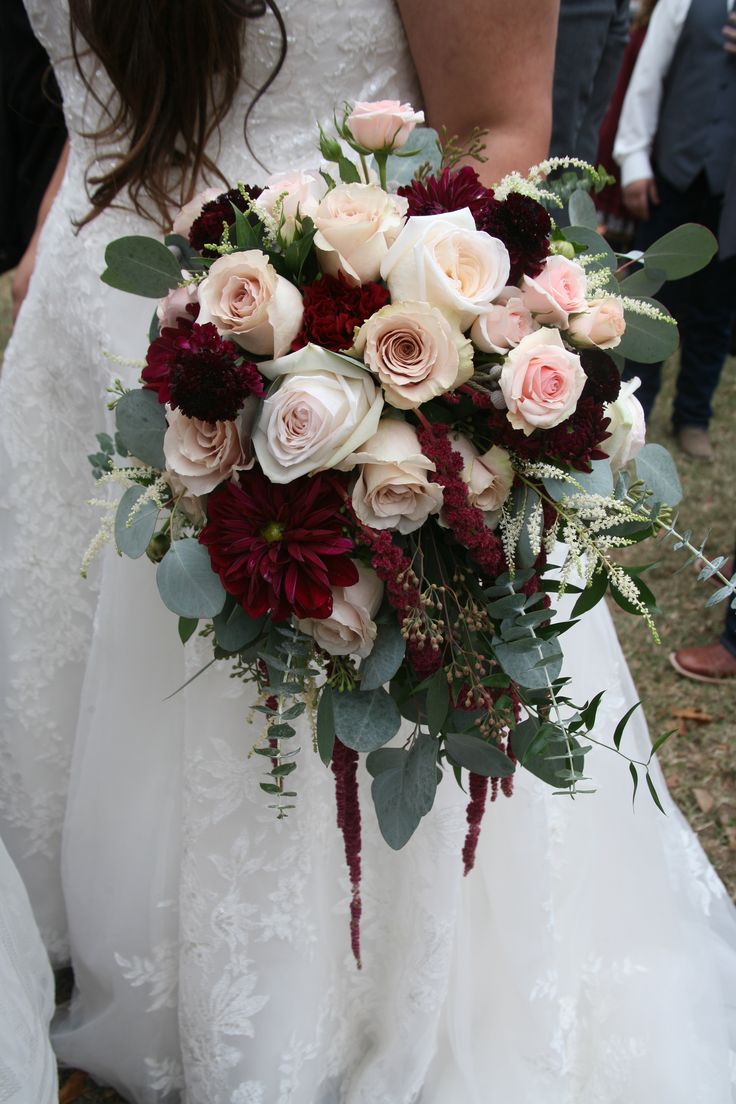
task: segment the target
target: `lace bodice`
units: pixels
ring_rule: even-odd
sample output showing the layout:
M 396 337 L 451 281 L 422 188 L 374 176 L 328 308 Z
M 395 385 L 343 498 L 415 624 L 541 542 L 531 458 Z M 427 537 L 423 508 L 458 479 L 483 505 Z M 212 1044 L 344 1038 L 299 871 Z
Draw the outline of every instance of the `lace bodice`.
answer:
M 288 46 L 285 64 L 268 92 L 257 103 L 248 122 L 248 138 L 257 157 L 270 172 L 315 164 L 319 159 L 316 120 L 328 125 L 333 109 L 347 99 L 375 99 L 400 96 L 418 102 L 418 92 L 412 63 L 394 0 L 373 0 L 358 11 L 350 0 L 281 0 L 279 7 L 287 26 Z M 279 56 L 281 36 L 272 11 L 248 20 L 246 29 L 244 81 L 210 153 L 229 181 L 259 182 L 266 174 L 244 145 L 243 120 L 257 89 L 265 83 Z M 27 0 L 27 7 L 36 33 L 48 50 L 62 91 L 73 159 L 73 171 L 78 171 L 96 158 L 94 144 L 82 135 L 95 127 L 101 109 L 81 83 L 71 53 L 69 23 L 66 0 Z M 103 70 L 86 58 L 94 87 L 104 102 L 111 90 Z M 110 240 L 110 217 L 103 220 L 104 234 Z

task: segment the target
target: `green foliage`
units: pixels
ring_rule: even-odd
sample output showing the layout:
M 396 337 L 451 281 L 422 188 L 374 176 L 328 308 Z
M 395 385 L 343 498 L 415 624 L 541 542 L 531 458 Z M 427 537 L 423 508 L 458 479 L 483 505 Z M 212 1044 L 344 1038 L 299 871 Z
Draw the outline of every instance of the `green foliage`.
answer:
M 397 622 L 393 619 L 379 625 L 375 642 L 372 651 L 362 664 L 360 672 L 360 686 L 362 691 L 372 690 L 389 683 L 401 666 L 405 656 L 406 644 Z
M 156 579 L 160 595 L 165 606 L 181 617 L 192 618 L 213 618 L 222 611 L 226 598 L 226 593 L 218 576 L 212 569 L 207 549 L 193 538 L 172 541 L 168 551 L 157 567 Z
M 644 446 L 636 456 L 635 463 L 637 478 L 643 482 L 650 491 L 655 500 L 673 507 L 679 504 L 682 498 L 682 488 L 674 459 L 664 447 L 655 443 L 649 443 Z
M 322 690 L 318 704 L 316 724 L 317 748 L 322 762 L 327 766 L 331 761 L 334 747 L 335 735 L 335 725 L 333 703 L 333 689 L 329 686 L 325 686 Z
M 398 732 L 401 720 L 399 709 L 391 696 L 382 686 L 373 690 L 365 691 L 356 690 L 333 694 L 333 709 L 336 734 L 345 746 L 359 752 L 370 752 L 388 743 Z
M 131 513 L 138 502 L 146 492 L 146 488 L 139 485 L 134 485 L 126 490 L 121 499 L 117 509 L 114 526 L 115 541 L 119 552 L 133 559 L 139 558 L 144 554 L 154 534 L 159 512 L 159 506 L 150 500 L 143 503 L 131 517 Z
M 105 252 L 106 268 L 101 277 L 102 281 L 114 288 L 144 297 L 158 299 L 163 297 L 181 282 L 181 266 L 173 254 L 162 242 L 147 236 L 134 235 L 117 239 L 108 245 Z
M 619 357 L 627 358 L 642 364 L 656 363 L 665 360 L 675 352 L 678 346 L 678 328 L 670 322 L 625 308 L 626 329 L 615 351 Z M 668 313 L 659 303 L 643 296 L 636 296 L 641 302 L 667 315 Z
M 578 781 L 583 779 L 585 751 L 573 736 L 566 735 L 562 728 L 549 722 L 540 723 L 537 718 L 531 717 L 516 726 L 511 733 L 511 745 L 520 765 L 548 784 L 559 789 L 569 789 Z
M 598 216 L 595 205 L 588 192 L 582 188 L 578 188 L 571 195 L 569 201 L 569 215 L 570 223 L 580 227 L 584 227 L 596 231 L 598 223 Z
M 265 624 L 265 617 L 254 619 L 247 614 L 242 607 L 232 596 L 228 595 L 223 609 L 213 618 L 213 625 L 217 644 L 225 651 L 231 653 L 237 653 L 258 639 L 262 632 Z
M 419 733 L 409 752 L 402 749 L 385 749 L 390 755 L 384 754 L 380 760 L 374 758 L 371 765 L 376 772 L 371 789 L 380 830 L 387 843 L 395 850 L 402 848 L 409 840 L 423 818 L 432 809 L 437 786 L 437 764 L 438 742 L 426 733 Z
M 164 407 L 159 401 L 155 392 L 147 389 L 135 389 L 123 394 L 115 406 L 116 425 L 119 436 L 128 453 L 153 468 L 163 471 L 166 465 L 163 449 L 163 441 L 167 426 Z
M 186 644 L 196 631 L 199 623 L 199 618 L 191 618 L 179 617 L 178 626 L 178 634 L 182 644 Z
M 478 735 L 470 733 L 451 733 L 446 736 L 445 746 L 448 757 L 453 765 L 462 767 L 475 774 L 488 777 L 506 777 L 514 774 L 515 766 L 511 759 L 492 743 Z
M 704 268 L 716 254 L 718 247 L 717 240 L 710 230 L 700 224 L 688 223 L 677 227 L 659 239 L 645 251 L 642 260 L 645 270 L 657 270 L 663 272 L 666 280 L 677 280 L 690 275 Z

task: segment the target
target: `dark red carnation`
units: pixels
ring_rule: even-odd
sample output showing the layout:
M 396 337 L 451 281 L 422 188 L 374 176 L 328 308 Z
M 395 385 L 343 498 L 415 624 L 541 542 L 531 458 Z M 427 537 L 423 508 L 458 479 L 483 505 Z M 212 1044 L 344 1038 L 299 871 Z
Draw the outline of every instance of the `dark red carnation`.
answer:
M 192 225 L 189 232 L 189 242 L 192 247 L 206 255 L 217 255 L 204 248 L 207 244 L 220 242 L 223 232 L 223 224 L 234 225 L 235 219 L 233 205 L 241 211 L 246 211 L 246 201 L 240 190 L 236 188 L 224 192 L 215 199 L 206 203 Z M 256 199 L 261 193 L 262 189 L 256 186 L 250 186 L 245 189 L 251 199 Z
M 389 291 L 379 283 L 371 282 L 355 287 L 351 286 L 340 273 L 338 278 L 327 275 L 302 289 L 304 313 L 301 329 L 292 344 L 292 350 L 298 350 L 310 342 L 336 352 L 344 351 L 352 345 L 355 328 L 360 326 L 374 313 L 390 302 Z
M 559 461 L 578 470 L 589 471 L 591 460 L 604 459 L 606 455 L 598 447 L 608 436 L 609 419 L 604 415 L 603 404 L 590 397 L 583 396 L 578 402 L 576 410 L 569 418 L 551 429 L 534 432 L 528 436 L 511 426 L 505 410 L 488 409 L 488 421 L 492 442 L 507 448 L 525 460 Z
M 580 360 L 587 377 L 587 381 L 582 394 L 584 398 L 589 397 L 600 403 L 607 403 L 614 402 L 618 397 L 621 385 L 621 379 L 620 374 L 612 358 L 600 349 L 592 348 L 580 350 Z
M 516 285 L 525 274 L 533 278 L 542 270 L 542 263 L 549 253 L 549 237 L 551 229 L 550 216 L 541 204 L 527 196 L 512 192 L 505 201 L 494 201 L 487 206 L 484 218 L 478 227 L 504 242 L 512 262 L 508 283 Z
M 201 325 L 180 317 L 175 327 L 165 327 L 161 334 L 149 347 L 142 376 L 145 387 L 156 391 L 160 402 L 179 408 L 183 414 L 210 422 L 235 419 L 249 394 L 264 395 L 263 380 L 255 365 L 242 360 L 242 353 L 231 341 L 223 340 L 212 323 Z
M 494 202 L 494 192 L 482 184 L 477 173 L 469 165 L 456 170 L 444 169 L 440 176 L 428 176 L 424 181 L 415 181 L 398 189 L 398 194 L 407 198 L 409 203 L 408 212 L 409 216 L 434 215 L 440 213 L 469 208 L 479 228 L 484 230 L 489 208 Z
M 208 522 L 198 538 L 209 550 L 211 561 L 226 590 L 235 596 L 249 615 L 257 617 L 270 612 L 274 620 L 283 620 L 293 614 L 298 618 L 324 619 L 331 615 L 333 603 L 331 588 L 352 586 L 358 579 L 357 569 L 349 556 L 354 544 L 344 533 L 345 518 L 341 512 L 344 501 L 344 480 L 330 473 L 300 478 L 287 484 L 273 484 L 258 470 L 241 473 L 239 484 L 227 483 L 210 495 L 207 502 Z

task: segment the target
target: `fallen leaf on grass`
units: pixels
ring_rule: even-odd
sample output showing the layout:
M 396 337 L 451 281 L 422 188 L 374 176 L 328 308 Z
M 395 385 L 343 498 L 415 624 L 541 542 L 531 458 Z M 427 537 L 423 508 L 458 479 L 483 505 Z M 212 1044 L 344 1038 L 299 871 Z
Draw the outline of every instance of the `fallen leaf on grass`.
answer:
M 709 724 L 713 722 L 713 716 L 707 713 L 692 709 L 684 708 L 672 710 L 672 716 L 679 720 L 687 721 L 691 721 L 698 724 Z
M 694 788 L 692 792 L 699 807 L 702 812 L 707 815 L 713 810 L 715 804 L 715 800 L 710 792 L 701 788 Z

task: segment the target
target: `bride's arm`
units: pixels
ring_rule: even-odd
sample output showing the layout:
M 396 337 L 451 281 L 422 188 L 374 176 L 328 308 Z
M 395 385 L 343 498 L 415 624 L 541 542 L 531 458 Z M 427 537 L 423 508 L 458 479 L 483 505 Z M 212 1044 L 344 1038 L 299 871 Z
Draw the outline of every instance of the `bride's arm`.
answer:
M 547 156 L 551 129 L 552 86 L 559 0 L 397 0 L 421 84 L 428 123 L 437 129 L 444 124 L 449 135 L 468 136 L 476 125 L 488 131 L 486 145 L 487 163 L 475 166 L 484 182 L 489 185 L 511 170 L 524 171 Z

